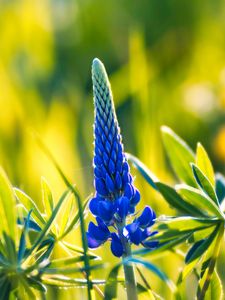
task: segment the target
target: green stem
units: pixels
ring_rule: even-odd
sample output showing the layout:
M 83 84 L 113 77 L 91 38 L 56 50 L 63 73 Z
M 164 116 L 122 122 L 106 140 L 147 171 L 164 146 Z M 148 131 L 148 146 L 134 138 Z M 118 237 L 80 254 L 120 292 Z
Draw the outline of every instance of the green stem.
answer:
M 131 247 L 127 240 L 124 236 L 122 232 L 124 225 L 124 223 L 122 226 L 118 226 L 118 231 L 122 244 L 124 248 L 125 252 L 122 258 L 124 272 L 125 278 L 126 291 L 127 295 L 127 300 L 138 300 L 136 286 L 136 282 L 133 264 L 129 263 L 126 261 L 128 257 L 131 257 Z

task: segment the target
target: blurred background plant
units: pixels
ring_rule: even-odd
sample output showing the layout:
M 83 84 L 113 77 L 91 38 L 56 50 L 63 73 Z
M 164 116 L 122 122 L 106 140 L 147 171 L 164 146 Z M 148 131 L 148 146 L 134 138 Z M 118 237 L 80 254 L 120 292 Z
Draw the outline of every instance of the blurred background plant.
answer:
M 70 0 L 39 1 L 19 0 L 1 0 L 0 5 L 0 33 L 1 37 L 0 58 L 0 162 L 6 170 L 14 186 L 20 187 L 42 207 L 40 188 L 40 176 L 44 175 L 52 188 L 55 199 L 59 198 L 66 187 L 51 163 L 42 152 L 29 133 L 29 128 L 35 129 L 40 135 L 66 173 L 79 188 L 84 199 L 92 190 L 92 139 L 93 109 L 90 70 L 91 61 L 95 57 L 101 58 L 107 68 L 112 86 L 117 113 L 127 151 L 140 158 L 162 180 L 173 182 L 164 155 L 159 131 L 162 124 L 170 126 L 192 146 L 199 140 L 209 153 L 216 170 L 224 173 L 225 150 L 225 7 L 222 0 L 191 1 L 167 0 L 136 1 Z M 149 187 L 137 173 L 136 184 L 142 195 L 142 205 L 150 204 L 157 213 L 170 215 L 174 213 L 162 198 Z M 182 261 L 172 253 L 154 261 L 173 279 L 177 278 Z M 78 295 L 78 289 L 62 290 L 49 289 L 48 298 L 62 296 L 67 300 Z M 152 277 L 151 286 L 168 299 L 170 292 L 157 278 Z M 73 232 L 67 236 L 67 242 L 80 243 L 79 234 Z M 95 254 L 107 257 L 109 252 L 98 250 Z M 218 268 L 224 283 L 225 276 Z M 221 256 L 221 262 L 225 263 L 225 256 Z M 190 291 L 191 280 L 186 288 Z M 112 257 L 112 265 L 116 260 Z

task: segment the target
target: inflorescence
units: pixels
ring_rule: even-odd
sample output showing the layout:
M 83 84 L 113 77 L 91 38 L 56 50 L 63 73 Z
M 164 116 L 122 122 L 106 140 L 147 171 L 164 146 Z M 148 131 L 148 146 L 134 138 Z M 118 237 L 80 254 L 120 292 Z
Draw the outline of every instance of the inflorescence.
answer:
M 92 74 L 94 98 L 95 115 L 94 130 L 94 159 L 93 163 L 94 167 L 94 184 L 96 192 L 94 198 L 90 201 L 89 208 L 92 213 L 96 218 L 97 225 L 90 221 L 87 234 L 88 244 L 89 248 L 97 248 L 108 240 L 111 240 L 111 251 L 115 256 L 120 257 L 127 254 L 127 244 L 142 245 L 149 248 L 154 248 L 158 245 L 156 241 L 148 241 L 148 238 L 157 232 L 150 232 L 150 227 L 154 224 L 156 216 L 154 211 L 147 205 L 139 217 L 134 217 L 133 222 L 127 224 L 127 218 L 135 214 L 135 208 L 140 200 L 140 192 L 135 188 L 133 178 L 130 173 L 130 169 L 124 153 L 121 135 L 115 111 L 111 89 L 107 74 L 103 65 L 99 59 L 94 59 L 92 67 Z

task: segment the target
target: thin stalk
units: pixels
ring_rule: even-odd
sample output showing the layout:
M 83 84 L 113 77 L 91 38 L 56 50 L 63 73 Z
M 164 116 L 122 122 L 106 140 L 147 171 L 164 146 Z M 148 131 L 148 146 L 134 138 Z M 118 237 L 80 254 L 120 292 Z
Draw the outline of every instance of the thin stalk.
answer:
M 123 269 L 124 270 L 125 282 L 127 296 L 127 300 L 138 300 L 137 295 L 136 282 L 133 264 L 129 263 L 127 263 L 127 258 L 131 257 L 131 247 L 126 238 L 124 237 L 123 232 L 122 233 L 125 224 L 123 222 L 122 226 L 118 226 L 118 231 L 123 247 L 125 251 L 123 252 L 125 252 L 122 257 Z
M 122 259 L 123 261 L 123 266 L 125 278 L 126 290 L 127 296 L 127 300 L 135 300 L 139 299 L 137 297 L 136 282 L 135 277 L 133 264 L 128 264 L 125 262 L 124 264 L 124 261 L 126 258 L 131 256 L 131 249 L 130 244 L 126 243 L 126 254 L 124 254 Z

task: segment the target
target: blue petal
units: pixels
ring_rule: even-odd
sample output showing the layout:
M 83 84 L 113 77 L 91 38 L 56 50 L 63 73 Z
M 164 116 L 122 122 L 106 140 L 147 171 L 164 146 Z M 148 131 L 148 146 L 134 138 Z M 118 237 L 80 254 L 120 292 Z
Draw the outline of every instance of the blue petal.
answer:
M 121 189 L 122 187 L 122 179 L 119 173 L 120 172 L 116 172 L 115 182 L 116 184 L 117 189 Z
M 115 209 L 113 204 L 111 203 L 113 202 L 107 201 L 100 201 L 99 205 L 99 209 L 98 211 L 100 218 L 104 221 L 109 222 L 112 218 L 115 212 Z
M 107 174 L 106 175 L 106 186 L 109 192 L 114 192 L 115 190 L 115 185 L 111 177 Z
M 150 206 L 146 206 L 143 211 L 141 215 L 138 217 L 137 221 L 141 227 L 145 228 L 149 226 L 150 226 L 150 223 L 151 225 L 155 217 L 154 213 L 151 207 Z
M 126 160 L 123 164 L 123 170 L 127 172 L 129 172 L 129 166 L 127 161 Z
M 130 205 L 129 208 L 129 214 L 131 214 L 131 215 L 135 213 L 135 207 Z
M 123 171 L 122 178 L 124 186 L 125 185 L 130 182 L 129 177 L 129 173 L 127 171 Z
M 128 182 L 125 186 L 124 195 L 125 196 L 129 199 L 131 199 L 133 196 L 133 191 L 132 187 Z
M 148 248 L 153 249 L 157 247 L 159 243 L 158 241 L 146 241 L 142 243 L 144 247 Z
M 105 166 L 108 166 L 108 162 L 109 158 L 107 154 L 106 153 L 105 151 L 103 154 L 103 159 Z
M 140 199 L 140 194 L 138 190 L 135 190 L 135 193 L 133 197 L 130 202 L 131 205 L 134 206 L 135 206 L 139 203 Z
M 109 164 L 109 170 L 110 174 L 114 174 L 116 169 L 115 168 L 115 164 L 112 159 L 110 159 Z
M 98 177 L 95 181 L 95 186 L 96 190 L 100 195 L 104 196 L 108 194 L 108 191 L 104 182 L 102 179 L 98 179 Z
M 95 177 L 99 178 L 103 177 L 102 174 L 101 169 L 99 167 L 95 167 L 94 169 L 94 173 Z
M 132 233 L 133 233 L 137 230 L 138 226 L 138 224 L 134 222 L 130 224 L 125 227 L 129 234 Z
M 131 242 L 137 245 L 139 245 L 142 240 L 142 232 L 140 228 L 139 228 L 137 223 L 133 222 L 135 223 L 132 223 L 126 226 L 126 230 L 127 230 L 129 234 L 129 238 Z
M 111 146 L 109 142 L 107 141 L 106 140 L 105 146 L 106 150 L 108 153 L 109 155 L 111 151 Z M 106 128 L 107 128 L 107 127 L 106 126 Z M 108 135 L 108 134 L 107 133 L 107 135 Z
M 89 235 L 95 239 L 95 240 L 105 242 L 108 238 L 110 234 L 109 230 L 105 230 L 102 228 L 96 225 L 92 222 L 90 222 L 88 227 L 88 231 Z
M 116 170 L 120 173 L 122 173 L 122 161 L 117 158 L 116 166 Z
M 96 166 L 100 166 L 103 162 L 100 156 L 95 156 L 94 159 L 94 163 Z
M 119 238 L 116 233 L 112 233 L 111 235 L 112 239 L 111 244 L 111 250 L 114 256 L 119 257 L 121 257 L 122 256 L 124 251 L 123 252 L 123 247 L 121 242 Z
M 140 228 L 136 228 L 138 229 L 133 233 L 130 233 L 129 236 L 130 241 L 136 245 L 139 245 L 142 240 L 142 232 Z
M 100 217 L 96 217 L 96 220 L 98 225 L 101 229 L 109 232 L 109 230 L 107 226 L 104 222 Z
M 98 248 L 99 246 L 103 244 L 103 243 L 104 242 L 100 241 L 95 240 L 87 231 L 86 235 L 88 244 L 88 247 L 94 249 L 94 248 Z
M 96 197 L 92 199 L 91 200 L 89 204 L 89 208 L 93 215 L 98 215 L 98 214 L 99 198 Z
M 117 212 L 121 219 L 122 219 L 127 216 L 129 208 L 129 199 L 127 197 L 123 196 L 121 197 L 117 200 Z
M 113 148 L 111 155 L 111 157 L 114 162 L 115 163 L 117 159 L 116 158 L 116 152 Z M 109 138 L 110 140 L 110 137 Z

